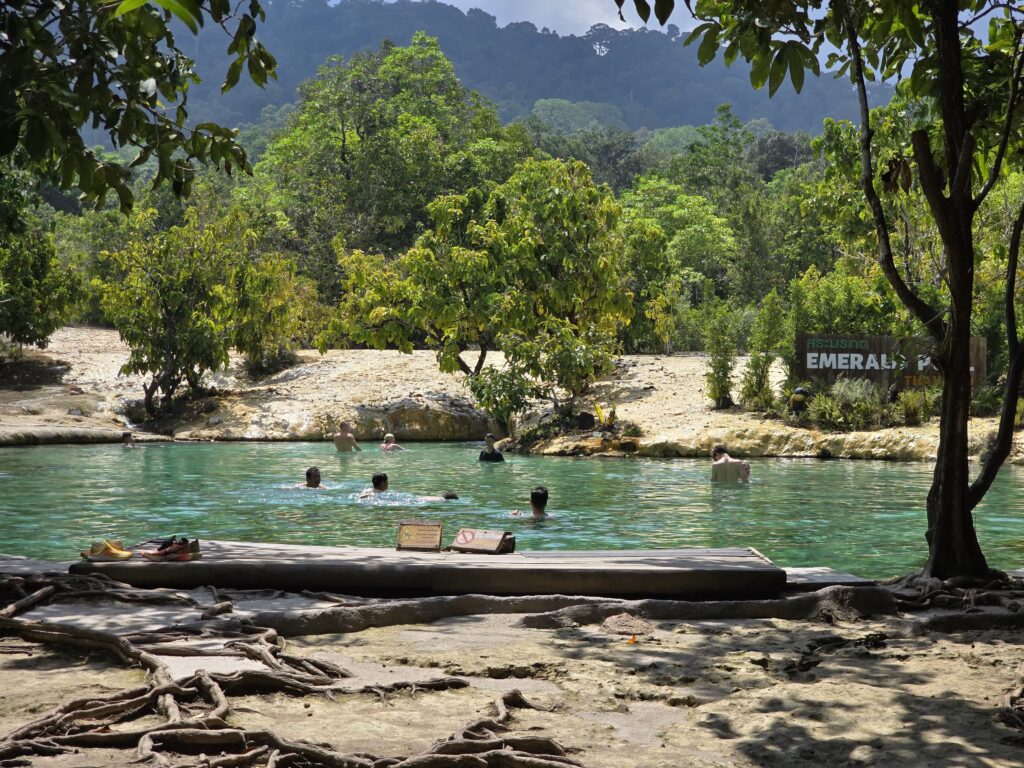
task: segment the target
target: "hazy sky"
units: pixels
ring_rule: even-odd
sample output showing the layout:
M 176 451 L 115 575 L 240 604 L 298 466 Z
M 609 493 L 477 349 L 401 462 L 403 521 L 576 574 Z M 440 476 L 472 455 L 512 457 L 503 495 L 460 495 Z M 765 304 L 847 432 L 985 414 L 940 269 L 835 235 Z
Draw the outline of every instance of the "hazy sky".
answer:
M 605 23 L 616 28 L 641 25 L 631 2 L 624 5 L 624 14 L 628 23 L 624 24 L 619 20 L 614 0 L 440 0 L 464 10 L 478 8 L 496 17 L 499 26 L 516 21 L 530 21 L 539 28 L 548 27 L 562 34 L 582 34 L 594 24 Z M 651 24 L 658 28 L 657 22 L 652 19 Z

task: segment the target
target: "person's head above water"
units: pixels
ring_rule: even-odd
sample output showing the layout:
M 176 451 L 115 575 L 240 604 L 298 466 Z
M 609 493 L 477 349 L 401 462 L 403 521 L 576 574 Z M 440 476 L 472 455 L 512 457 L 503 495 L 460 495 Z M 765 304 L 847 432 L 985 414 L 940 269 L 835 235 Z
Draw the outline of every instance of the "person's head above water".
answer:
M 385 473 L 377 473 L 372 476 L 372 484 L 374 490 L 380 492 L 388 490 L 389 484 L 388 475 Z
M 722 456 L 728 454 L 727 448 L 722 444 L 716 444 L 711 451 L 711 459 L 716 460 Z
M 342 434 L 346 434 L 351 432 L 351 425 L 345 421 L 340 421 L 338 427 L 338 431 Z
M 485 436 L 485 443 L 488 449 L 493 450 L 496 439 L 495 435 L 492 433 L 487 433 Z
M 459 496 L 455 492 L 449 491 L 445 491 L 442 495 L 443 500 L 458 500 Z
M 535 513 L 542 513 L 545 511 L 549 496 L 548 489 L 543 486 L 537 486 L 531 491 L 530 498 L 531 506 Z
M 134 438 L 133 433 L 127 431 L 122 433 L 122 444 L 126 446 L 130 446 L 134 445 Z
M 383 440 L 385 444 L 392 444 L 396 442 L 396 439 L 393 433 L 386 433 Z
M 319 468 L 315 466 L 312 466 L 307 469 L 305 474 L 306 480 L 306 486 L 312 488 L 316 488 L 320 486 L 321 480 L 321 476 Z

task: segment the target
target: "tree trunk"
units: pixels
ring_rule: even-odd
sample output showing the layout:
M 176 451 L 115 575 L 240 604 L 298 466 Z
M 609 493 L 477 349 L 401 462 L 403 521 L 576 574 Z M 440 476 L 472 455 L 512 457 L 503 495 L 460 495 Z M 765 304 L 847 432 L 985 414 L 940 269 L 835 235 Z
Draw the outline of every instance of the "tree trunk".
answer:
M 940 362 L 944 375 L 940 428 L 940 441 L 932 485 L 927 500 L 929 558 L 923 574 L 944 579 L 954 576 L 985 576 L 989 569 L 979 544 L 974 526 L 969 489 L 970 481 L 967 432 L 970 398 L 969 325 L 958 324 L 950 329 L 949 350 L 942 353 Z

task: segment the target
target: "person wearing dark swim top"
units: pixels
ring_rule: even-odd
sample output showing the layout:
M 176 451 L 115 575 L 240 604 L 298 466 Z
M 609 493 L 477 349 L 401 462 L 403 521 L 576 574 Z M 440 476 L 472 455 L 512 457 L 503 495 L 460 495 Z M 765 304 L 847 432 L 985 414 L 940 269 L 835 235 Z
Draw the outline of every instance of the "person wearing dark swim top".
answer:
M 479 461 L 484 462 L 503 462 L 504 458 L 501 452 L 495 446 L 495 435 L 491 433 L 485 434 L 485 450 L 481 451 L 479 457 Z

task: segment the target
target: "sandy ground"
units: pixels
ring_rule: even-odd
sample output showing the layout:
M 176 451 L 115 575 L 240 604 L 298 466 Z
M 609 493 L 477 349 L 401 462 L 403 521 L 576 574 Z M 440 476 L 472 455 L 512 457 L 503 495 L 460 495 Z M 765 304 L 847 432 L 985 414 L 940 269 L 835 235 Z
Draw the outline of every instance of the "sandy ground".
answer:
M 354 684 L 368 684 L 456 675 L 471 683 L 467 688 L 438 692 L 339 695 L 334 698 L 273 696 L 234 697 L 230 725 L 272 728 L 282 736 L 330 743 L 338 751 L 392 755 L 415 754 L 479 717 L 494 698 L 514 688 L 545 710 L 517 710 L 514 730 L 553 737 L 589 768 L 808 766 L 1024 766 L 1024 735 L 995 720 L 999 700 L 1024 656 L 1018 632 L 979 632 L 961 636 L 908 637 L 893 623 L 869 621 L 833 626 L 811 621 L 656 622 L 654 633 L 634 643 L 596 627 L 551 630 L 521 629 L 515 616 L 474 616 L 339 635 L 298 638 L 289 642 L 290 651 L 332 660 L 355 673 Z M 6 637 L 0 645 L 0 731 L 5 732 L 68 698 L 137 684 L 141 673 L 112 666 L 101 658 L 66 654 Z M 133 752 L 87 752 L 34 760 L 33 765 L 60 768 L 129 765 Z M 853 642 L 835 650 L 808 650 L 840 638 Z
M 321 439 L 343 418 L 354 422 L 358 437 L 373 441 L 389 430 L 403 439 L 477 439 L 494 425 L 473 408 L 460 378 L 439 372 L 433 353 L 335 349 L 322 356 L 312 351 L 302 352 L 298 365 L 259 381 L 249 379 L 236 358 L 226 370 L 207 377 L 220 394 L 197 403 L 174 422 L 164 423 L 161 431 L 178 439 Z M 593 434 L 558 440 L 539 447 L 540 452 L 563 453 L 631 452 L 661 456 L 704 456 L 714 442 L 727 442 L 735 454 L 848 458 L 932 459 L 937 443 L 937 424 L 860 433 L 833 434 L 794 428 L 739 411 L 714 411 L 704 394 L 705 359 L 701 355 L 623 356 L 611 377 L 598 383 L 585 406 L 599 405 L 607 412 L 614 405 L 619 419 L 635 423 L 644 435 L 626 446 Z M 128 353 L 115 331 L 71 326 L 55 333 L 46 351 L 28 350 L 25 359 L 0 371 L 0 444 L 113 440 L 138 414 L 143 377 L 118 375 Z M 995 425 L 990 418 L 972 422 L 973 449 L 979 453 Z M 1018 449 L 1010 460 L 1024 458 Z

